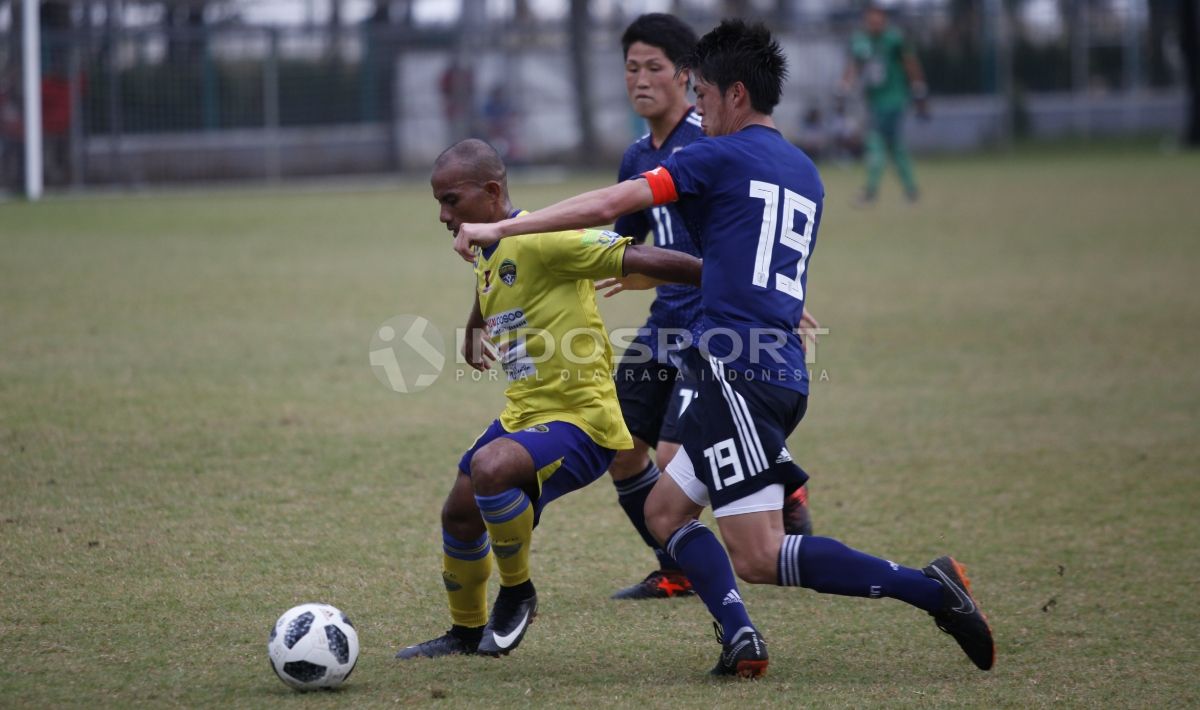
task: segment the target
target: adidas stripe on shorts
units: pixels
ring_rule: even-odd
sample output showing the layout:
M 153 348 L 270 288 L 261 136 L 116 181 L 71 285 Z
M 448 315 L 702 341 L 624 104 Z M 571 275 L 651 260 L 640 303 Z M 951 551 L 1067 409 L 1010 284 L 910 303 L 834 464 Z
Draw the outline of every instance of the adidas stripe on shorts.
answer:
M 678 435 L 682 447 L 665 471 L 696 504 L 712 507 L 716 516 L 781 509 L 784 489 L 792 490 L 807 481 L 808 475 L 794 463 L 785 440 L 805 415 L 808 396 L 796 391 L 743 376 L 740 372 L 729 370 L 715 358 L 706 358 L 694 347 L 687 351 L 685 363 L 698 394 L 679 420 Z

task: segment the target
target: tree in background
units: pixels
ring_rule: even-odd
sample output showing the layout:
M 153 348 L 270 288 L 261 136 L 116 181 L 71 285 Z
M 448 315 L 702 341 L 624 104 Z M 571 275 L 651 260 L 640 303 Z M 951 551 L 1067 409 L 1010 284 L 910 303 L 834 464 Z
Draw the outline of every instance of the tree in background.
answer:
M 588 59 L 590 44 L 588 40 L 591 27 L 588 0 L 571 0 L 569 17 L 572 76 L 575 88 L 575 104 L 577 120 L 581 135 L 578 154 L 583 162 L 593 161 L 599 153 L 599 144 L 591 105 L 592 85 Z

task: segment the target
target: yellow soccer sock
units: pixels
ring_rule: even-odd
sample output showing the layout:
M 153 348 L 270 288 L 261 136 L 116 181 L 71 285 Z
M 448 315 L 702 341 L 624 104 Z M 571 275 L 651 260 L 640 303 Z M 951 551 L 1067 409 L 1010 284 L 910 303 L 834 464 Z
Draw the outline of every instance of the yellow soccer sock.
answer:
M 467 627 L 483 627 L 487 622 L 488 617 L 487 600 L 487 584 L 492 570 L 489 538 L 486 532 L 474 542 L 462 542 L 443 530 L 443 579 L 447 593 L 452 620 L 455 625 Z
M 492 542 L 492 548 L 500 574 L 502 586 L 510 587 L 529 581 L 530 545 L 533 531 L 534 511 L 529 497 L 519 489 L 512 489 L 493 496 L 475 495 L 477 502 Z

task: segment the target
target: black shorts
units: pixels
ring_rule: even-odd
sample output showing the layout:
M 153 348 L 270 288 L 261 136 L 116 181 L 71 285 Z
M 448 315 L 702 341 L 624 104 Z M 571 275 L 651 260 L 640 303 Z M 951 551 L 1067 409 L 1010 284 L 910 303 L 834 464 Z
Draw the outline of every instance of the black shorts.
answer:
M 697 395 L 696 384 L 681 375 L 680 371 L 671 365 L 655 361 L 631 364 L 621 361 L 618 365 L 614 375 L 617 394 L 625 422 L 632 435 L 645 442 L 651 447 L 657 447 L 659 441 L 680 443 L 678 424 L 682 413 Z
M 805 415 L 808 395 L 748 377 L 737 371 L 729 371 L 716 359 L 707 360 L 693 347 L 687 351 L 685 367 L 698 391 L 698 397 L 680 418 L 681 442 L 693 469 L 695 478 L 707 491 L 707 497 L 683 488 L 696 503 L 709 504 L 716 510 L 774 484 L 781 484 L 786 492 L 806 483 L 808 476 L 792 459 L 785 441 Z

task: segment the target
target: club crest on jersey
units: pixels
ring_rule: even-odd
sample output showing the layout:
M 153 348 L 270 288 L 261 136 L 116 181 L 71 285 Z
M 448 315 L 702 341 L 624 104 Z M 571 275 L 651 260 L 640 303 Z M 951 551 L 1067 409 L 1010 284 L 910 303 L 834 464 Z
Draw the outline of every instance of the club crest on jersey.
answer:
M 508 286 L 513 286 L 517 277 L 517 265 L 510 259 L 505 259 L 499 267 L 498 274 L 501 281 Z

